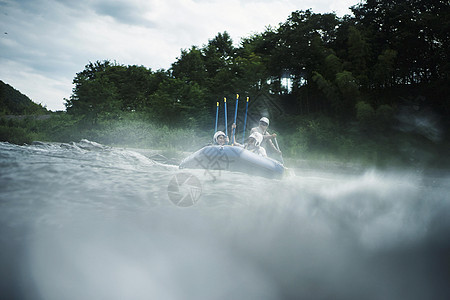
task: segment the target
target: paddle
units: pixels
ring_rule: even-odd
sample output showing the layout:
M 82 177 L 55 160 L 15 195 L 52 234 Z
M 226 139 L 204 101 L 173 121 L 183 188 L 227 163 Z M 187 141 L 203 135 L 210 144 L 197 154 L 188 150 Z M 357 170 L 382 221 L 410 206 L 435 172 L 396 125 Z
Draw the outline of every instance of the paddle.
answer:
M 214 133 L 217 132 L 218 120 L 219 104 L 219 102 L 217 102 L 216 117 L 215 124 L 215 128 Z
M 235 109 L 234 124 L 236 124 L 237 119 L 238 103 L 239 98 L 239 94 L 236 94 L 236 102 Z M 234 126 L 232 133 L 232 142 L 234 146 L 235 136 L 235 128 Z
M 278 151 L 280 151 L 280 156 L 282 164 L 284 165 L 284 162 L 282 154 L 280 149 L 276 138 L 274 138 L 275 144 Z
M 245 142 L 245 131 L 246 127 L 247 115 L 248 107 L 249 97 L 247 97 L 246 106 L 245 114 L 244 123 L 243 131 L 242 144 L 246 143 Z
M 228 136 L 227 129 L 227 108 L 226 101 L 226 97 L 224 97 L 225 115 L 225 132 L 226 136 Z

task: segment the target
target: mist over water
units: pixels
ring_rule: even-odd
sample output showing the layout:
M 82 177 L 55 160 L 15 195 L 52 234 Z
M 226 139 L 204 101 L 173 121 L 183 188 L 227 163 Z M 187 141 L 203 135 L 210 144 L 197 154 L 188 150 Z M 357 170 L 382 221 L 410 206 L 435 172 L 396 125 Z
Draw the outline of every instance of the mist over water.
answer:
M 107 147 L 87 141 L 78 143 L 23 146 L 0 143 L 0 299 L 314 299 L 446 299 L 450 292 L 450 175 L 442 171 L 438 176 L 421 170 L 401 171 L 360 170 L 352 173 L 327 170 L 296 169 L 295 174 L 281 180 L 274 180 L 223 171 L 179 170 L 177 166 L 162 164 L 134 151 Z M 201 192 L 197 202 L 190 207 L 180 207 L 170 201 L 168 186 L 172 179 L 183 171 L 200 179 Z M 179 187 L 182 194 L 190 190 Z

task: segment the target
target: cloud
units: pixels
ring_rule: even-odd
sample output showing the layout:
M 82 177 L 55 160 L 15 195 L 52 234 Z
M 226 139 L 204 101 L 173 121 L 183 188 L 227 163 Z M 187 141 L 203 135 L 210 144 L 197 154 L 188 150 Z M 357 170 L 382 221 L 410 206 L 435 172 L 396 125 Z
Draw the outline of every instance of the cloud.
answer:
M 71 81 L 72 83 L 72 78 L 68 77 L 62 77 L 54 78 L 46 76 L 32 68 L 17 62 L 11 61 L 6 61 L 8 62 L 1 61 L 2 69 L 0 72 L 2 78 L 8 78 L 10 82 L 14 82 L 15 84 L 14 88 L 20 87 L 19 91 L 27 96 L 36 95 L 33 99 L 34 102 L 47 106 L 48 109 L 52 109 L 48 100 L 51 99 L 61 99 L 57 106 L 55 104 L 52 110 L 60 110 L 64 109 L 63 99 L 64 97 L 68 98 L 72 88 Z
M 93 6 L 94 9 L 97 14 L 103 16 L 109 16 L 113 18 L 117 22 L 125 24 L 142 26 L 147 27 L 155 27 L 156 23 L 152 22 L 146 18 L 140 13 L 143 11 L 147 11 L 152 8 L 148 4 L 152 2 L 138 1 L 112 1 L 104 0 L 96 2 Z
M 69 86 L 76 73 L 83 70 L 85 65 L 92 61 L 110 59 L 126 65 L 143 65 L 152 69 L 169 68 L 179 55 L 181 49 L 204 45 L 219 32 L 228 31 L 235 44 L 239 44 L 241 38 L 264 31 L 267 25 L 277 26 L 281 22 L 285 21 L 292 11 L 312 8 L 314 12 L 322 13 L 334 10 L 340 15 L 348 12 L 347 8 L 355 1 L 308 0 L 300 2 L 292 0 L 269 1 L 265 0 L 231 0 L 227 1 L 185 0 L 117 0 L 113 1 L 101 0 L 24 0 L 20 1 L 0 0 L 0 29 L 3 33 L 0 38 L 0 79 L 24 93 L 30 91 L 29 97 L 36 102 L 44 102 L 51 110 L 64 109 L 62 98 L 70 97 L 70 89 L 55 89 L 55 82 L 59 82 L 58 86 Z M 25 69 L 28 73 L 28 82 L 19 78 L 18 74 L 24 74 Z

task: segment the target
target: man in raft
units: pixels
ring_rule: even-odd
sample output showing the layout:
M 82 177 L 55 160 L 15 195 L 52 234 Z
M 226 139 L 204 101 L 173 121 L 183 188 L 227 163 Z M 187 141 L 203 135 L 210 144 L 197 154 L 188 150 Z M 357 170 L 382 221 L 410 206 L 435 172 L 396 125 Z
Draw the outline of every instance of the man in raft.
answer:
M 260 133 L 263 137 L 263 141 L 261 142 L 261 146 L 268 150 L 267 147 L 269 147 L 270 152 L 274 152 L 281 156 L 281 151 L 277 149 L 277 148 L 272 141 L 272 139 L 276 138 L 277 135 L 274 133 L 275 134 L 270 134 L 267 130 L 268 127 L 270 122 L 268 118 L 266 117 L 262 117 L 259 122 L 259 126 L 251 129 L 250 135 L 255 132 Z

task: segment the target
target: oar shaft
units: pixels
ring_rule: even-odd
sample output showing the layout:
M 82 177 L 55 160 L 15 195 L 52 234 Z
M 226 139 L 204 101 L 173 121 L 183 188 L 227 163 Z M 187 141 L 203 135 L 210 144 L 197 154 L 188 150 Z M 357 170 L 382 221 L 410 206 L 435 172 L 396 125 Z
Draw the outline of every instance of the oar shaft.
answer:
M 247 97 L 246 106 L 245 114 L 244 123 L 243 129 L 242 140 L 242 144 L 246 143 L 245 142 L 245 131 L 246 127 L 247 115 L 248 107 L 249 97 Z
M 237 94 L 236 97 L 235 113 L 234 120 L 234 124 L 236 124 L 237 118 L 238 106 L 239 94 Z M 234 144 L 235 138 L 235 128 L 233 128 L 232 137 L 233 144 Z
M 214 133 L 217 132 L 218 120 L 219 104 L 219 102 L 217 102 L 216 115 L 215 124 L 215 128 Z
M 225 132 L 226 136 L 228 136 L 227 127 L 227 108 L 226 97 L 224 97 L 224 102 L 225 118 Z
M 280 150 L 280 156 L 282 164 L 284 165 L 284 162 L 283 157 L 281 153 L 281 150 L 280 149 L 276 138 L 274 138 L 275 144 L 276 147 L 279 152 Z

